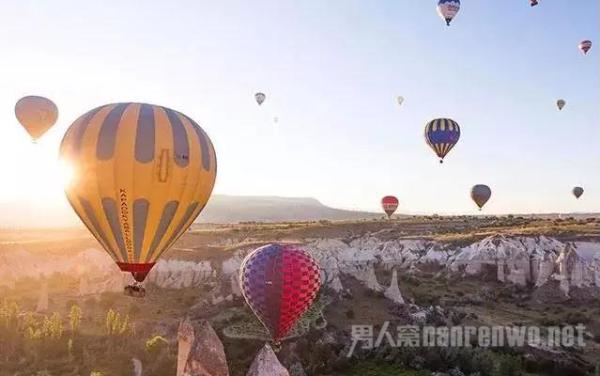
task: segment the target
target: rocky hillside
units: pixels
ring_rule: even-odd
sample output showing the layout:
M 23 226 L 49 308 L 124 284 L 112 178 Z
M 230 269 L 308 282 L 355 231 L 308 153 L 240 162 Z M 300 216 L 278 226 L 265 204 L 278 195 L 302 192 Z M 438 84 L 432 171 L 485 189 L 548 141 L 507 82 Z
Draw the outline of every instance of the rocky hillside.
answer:
M 111 308 L 134 315 L 142 346 L 149 337 L 158 335 L 173 347 L 177 342 L 179 327 L 179 353 L 195 354 L 176 360 L 180 372 L 209 365 L 230 370 L 230 375 L 245 375 L 251 370 L 277 369 L 286 374 L 270 351 L 263 348 L 266 332 L 243 304 L 237 278 L 242 259 L 254 248 L 269 241 L 302 243 L 320 263 L 325 287 L 320 297 L 276 356 L 293 375 L 340 375 L 377 374 L 367 368 L 379 369 L 382 363 L 376 359 L 391 359 L 402 368 L 448 372 L 453 367 L 474 370 L 483 369 L 472 362 L 436 361 L 440 349 L 420 349 L 419 356 L 389 348 L 359 353 L 360 362 L 354 363 L 345 358 L 351 344 L 349 333 L 351 325 L 369 323 L 378 324 L 388 321 L 396 325 L 534 325 L 549 326 L 583 322 L 588 326 L 587 347 L 576 351 L 532 348 L 520 349 L 531 374 L 563 374 L 584 375 L 600 354 L 600 304 L 600 242 L 594 242 L 595 222 L 558 222 L 558 231 L 550 221 L 525 224 L 523 219 L 435 219 L 426 220 L 337 223 L 319 223 L 224 226 L 195 230 L 187 234 L 177 247 L 159 261 L 147 278 L 148 297 L 135 301 L 121 293 L 124 285 L 131 282 L 129 275 L 119 271 L 112 260 L 89 240 L 80 240 L 58 244 L 54 241 L 11 243 L 0 252 L 0 287 L 0 293 L 41 314 L 63 310 L 75 301 L 84 308 L 87 325 L 103 327 L 105 310 Z M 163 364 L 174 371 L 175 361 L 172 354 L 158 363 L 137 355 L 123 354 L 121 361 L 153 367 Z M 463 360 L 489 356 L 487 370 L 497 361 L 511 362 L 517 358 L 498 358 L 492 353 L 474 355 L 465 350 Z M 206 358 L 204 347 L 216 348 L 219 356 Z M 179 323 L 185 316 L 198 325 L 195 329 Z M 208 337 L 214 339 L 192 351 L 199 342 L 192 339 Z M 539 231 L 554 232 L 556 236 L 539 235 Z M 395 368 L 391 374 L 403 374 Z
M 349 241 L 345 239 L 314 239 L 306 243 L 306 247 L 320 263 L 326 286 L 335 292 L 343 292 L 346 288 L 343 282 L 344 276 L 351 276 L 373 291 L 384 291 L 389 286 L 383 286 L 377 277 L 377 270 L 392 270 L 410 274 L 423 270 L 433 270 L 455 276 L 476 278 L 539 288 L 554 282 L 558 283 L 560 293 L 567 299 L 573 289 L 600 289 L 600 243 L 584 241 L 567 242 L 544 236 L 518 236 L 494 235 L 463 247 L 457 247 L 437 241 L 414 239 L 382 240 L 375 234 L 368 234 Z M 21 278 L 37 278 L 58 273 L 80 276 L 80 294 L 98 293 L 105 290 L 118 291 L 128 276 L 120 272 L 104 252 L 97 249 L 88 249 L 73 256 L 61 258 L 56 256 L 44 258 L 21 249 L 0 253 L 0 284 L 12 285 Z M 226 279 L 231 281 L 229 287 L 214 299 L 223 299 L 236 290 L 236 278 L 239 267 L 245 255 L 255 247 L 237 249 L 227 256 L 195 262 L 172 258 L 160 260 L 149 275 L 147 281 L 161 288 L 177 289 L 197 286 Z M 390 289 L 397 290 L 395 277 Z M 401 301 L 401 296 L 393 294 L 395 300 Z
M 197 221 L 203 223 L 231 223 L 255 221 L 273 222 L 290 221 L 331 220 L 350 220 L 381 217 L 383 214 L 336 209 L 326 206 L 314 198 L 301 198 L 266 196 L 243 196 L 213 195 Z

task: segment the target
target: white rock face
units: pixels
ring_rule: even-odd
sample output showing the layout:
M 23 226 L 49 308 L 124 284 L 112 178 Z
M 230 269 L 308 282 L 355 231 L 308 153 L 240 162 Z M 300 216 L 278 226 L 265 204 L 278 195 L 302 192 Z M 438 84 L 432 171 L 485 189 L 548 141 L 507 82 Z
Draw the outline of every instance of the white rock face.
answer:
M 394 269 L 393 271 L 391 283 L 384 293 L 384 296 L 389 299 L 393 302 L 397 304 L 402 305 L 405 303 L 399 288 L 398 285 L 397 275 L 397 271 Z
M 503 282 L 540 287 L 552 280 L 559 280 L 562 291 L 567 295 L 573 287 L 600 287 L 600 243 L 588 242 L 565 243 L 545 236 L 520 236 L 494 235 L 465 247 L 452 248 L 445 244 L 419 239 L 380 240 L 372 234 L 346 241 L 339 239 L 316 239 L 308 241 L 305 246 L 321 266 L 321 275 L 324 285 L 337 292 L 345 292 L 344 277 L 350 276 L 362 283 L 366 288 L 385 293 L 391 300 L 399 302 L 402 296 L 400 289 L 394 286 L 394 278 L 389 288 L 382 286 L 377 279 L 375 270 L 380 268 L 407 273 L 414 273 L 423 268 L 435 267 L 466 276 L 484 276 Z M 49 256 L 45 257 L 20 249 L 0 253 L 0 285 L 13 286 L 18 279 L 26 277 L 41 278 L 55 273 L 66 274 L 79 278 L 79 295 L 99 294 L 105 291 L 122 291 L 124 284 L 130 281 L 129 274 L 121 272 L 110 257 L 103 250 L 89 249 L 77 254 L 63 257 Z M 243 249 L 235 252 L 216 267 L 209 261 L 194 262 L 172 259 L 160 260 L 148 275 L 147 281 L 160 287 L 176 289 L 200 286 L 221 281 L 225 282 L 225 289 L 212 299 L 215 303 L 230 300 L 240 295 L 237 277 L 242 260 L 253 249 Z
M 197 263 L 189 261 L 184 261 L 173 259 L 164 260 L 160 259 L 147 276 L 147 281 L 155 284 L 160 287 L 177 289 L 197 286 L 209 280 L 213 279 L 216 275 L 208 261 L 204 261 Z

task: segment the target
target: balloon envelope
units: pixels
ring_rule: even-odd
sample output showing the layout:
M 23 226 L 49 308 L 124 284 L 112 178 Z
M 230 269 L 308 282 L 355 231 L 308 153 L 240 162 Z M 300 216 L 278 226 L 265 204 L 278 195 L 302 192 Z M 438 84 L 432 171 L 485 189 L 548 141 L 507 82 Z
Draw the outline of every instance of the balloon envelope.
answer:
M 557 100 L 556 104 L 559 110 L 562 110 L 566 103 L 566 101 L 562 99 L 558 99 L 560 100 Z
M 577 186 L 572 189 L 573 196 L 574 195 L 578 200 L 584 192 L 584 189 L 581 187 Z
M 394 196 L 386 196 L 382 198 L 381 203 L 383 209 L 386 214 L 387 214 L 388 218 L 395 212 L 399 204 L 399 203 L 398 199 Z
M 449 27 L 451 20 L 455 17 L 458 12 L 460 8 L 460 0 L 439 0 L 437 6 L 437 11 L 441 18 L 445 20 Z
M 143 280 L 161 254 L 171 246 L 188 228 L 204 207 L 210 196 L 215 182 L 217 164 L 215 151 L 209 138 L 196 122 L 182 113 L 160 106 L 138 103 L 116 103 L 98 107 L 81 116 L 68 128 L 61 145 L 61 159 L 73 169 L 74 178 L 65 190 L 69 202 L 82 221 L 123 271 L 131 272 L 139 282 Z
M 481 184 L 477 184 L 472 187 L 471 192 L 471 197 L 472 199 L 480 209 L 484 206 L 491 196 L 491 189 L 486 185 Z
M 255 94 L 255 98 L 256 102 L 260 105 L 263 103 L 266 98 L 266 95 L 263 93 L 260 92 Z
M 579 43 L 578 47 L 584 54 L 585 55 L 590 50 L 592 46 L 592 42 L 589 40 L 584 40 Z
M 398 96 L 397 99 L 398 104 L 401 105 L 402 105 L 403 101 L 404 101 L 404 97 L 402 96 Z
M 39 96 L 27 96 L 20 99 L 17 102 L 15 106 L 15 114 L 18 120 L 26 130 L 34 141 L 43 135 L 48 129 L 54 125 L 58 117 L 58 110 L 56 105 L 50 99 Z
M 248 255 L 242 263 L 240 270 L 240 284 L 243 295 L 252 310 L 269 332 L 273 340 L 278 342 L 287 335 L 301 316 L 309 309 L 316 297 L 321 285 L 319 266 L 309 253 L 292 245 L 270 244 L 257 249 Z
M 460 137 L 460 127 L 454 120 L 445 118 L 439 118 L 431 121 L 426 124 L 424 134 L 426 142 L 434 151 L 440 159 L 440 163 L 442 163 L 443 159 L 447 154 L 455 145 L 458 141 Z
M 533 6 L 531 7 L 538 5 L 538 0 L 530 0 L 530 6 Z

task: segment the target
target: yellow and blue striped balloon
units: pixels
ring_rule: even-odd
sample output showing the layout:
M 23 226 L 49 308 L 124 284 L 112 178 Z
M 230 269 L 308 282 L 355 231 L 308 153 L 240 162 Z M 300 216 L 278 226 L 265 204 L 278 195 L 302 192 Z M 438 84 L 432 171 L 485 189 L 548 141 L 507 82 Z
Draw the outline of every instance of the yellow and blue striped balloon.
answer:
M 460 128 L 457 122 L 451 119 L 445 118 L 439 118 L 430 121 L 426 125 L 424 134 L 426 142 L 434 151 L 440 159 L 440 163 L 443 163 L 443 159 L 447 154 L 455 145 L 458 141 L 460 137 Z
M 184 114 L 161 106 L 139 103 L 116 103 L 102 106 L 88 112 L 76 120 L 67 131 L 61 145 L 61 158 L 73 169 L 74 175 L 72 182 L 66 188 L 66 195 L 72 207 L 90 231 L 123 271 L 131 272 L 138 281 L 142 282 L 159 256 L 181 236 L 203 209 L 211 194 L 215 182 L 217 165 L 215 151 L 209 138 L 199 125 Z

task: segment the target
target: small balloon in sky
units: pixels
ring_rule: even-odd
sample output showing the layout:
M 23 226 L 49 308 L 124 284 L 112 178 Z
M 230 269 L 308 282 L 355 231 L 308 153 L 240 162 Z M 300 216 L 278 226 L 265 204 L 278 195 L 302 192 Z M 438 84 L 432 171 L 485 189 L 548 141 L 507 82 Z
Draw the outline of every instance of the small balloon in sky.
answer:
M 472 200 L 476 203 L 480 210 L 491 197 L 491 190 L 489 186 L 482 184 L 477 184 L 472 187 L 471 192 L 471 196 Z
M 532 7 L 538 5 L 538 0 L 530 0 L 530 6 Z
M 581 197 L 584 192 L 584 189 L 581 187 L 577 186 L 572 189 L 572 193 L 578 200 Z
M 15 114 L 17 119 L 29 134 L 34 142 L 38 140 L 42 135 L 56 123 L 58 116 L 58 109 L 54 102 L 47 98 L 39 96 L 26 96 L 18 100 L 15 106 Z
M 266 95 L 264 93 L 260 92 L 259 92 L 255 94 L 255 99 L 258 104 L 258 105 L 262 105 L 262 104 L 265 100 L 266 99 Z
M 592 46 L 592 42 L 589 40 L 584 40 L 579 43 L 578 47 L 582 52 L 585 56 L 589 50 L 590 50 Z
M 564 107 L 566 103 L 566 101 L 562 99 L 558 99 L 560 100 L 557 100 L 556 104 L 559 110 L 562 110 Z
M 398 199 L 394 196 L 386 196 L 382 198 L 381 202 L 382 208 L 388 217 L 389 219 L 394 212 L 395 212 L 398 207 L 399 203 Z
M 445 20 L 447 25 L 450 26 L 450 22 L 451 22 L 458 12 L 460 8 L 460 0 L 439 0 L 437 6 L 437 11 L 441 18 Z
M 402 96 L 398 96 L 397 99 L 398 106 L 399 105 L 401 106 L 402 105 L 404 101 L 404 97 Z

